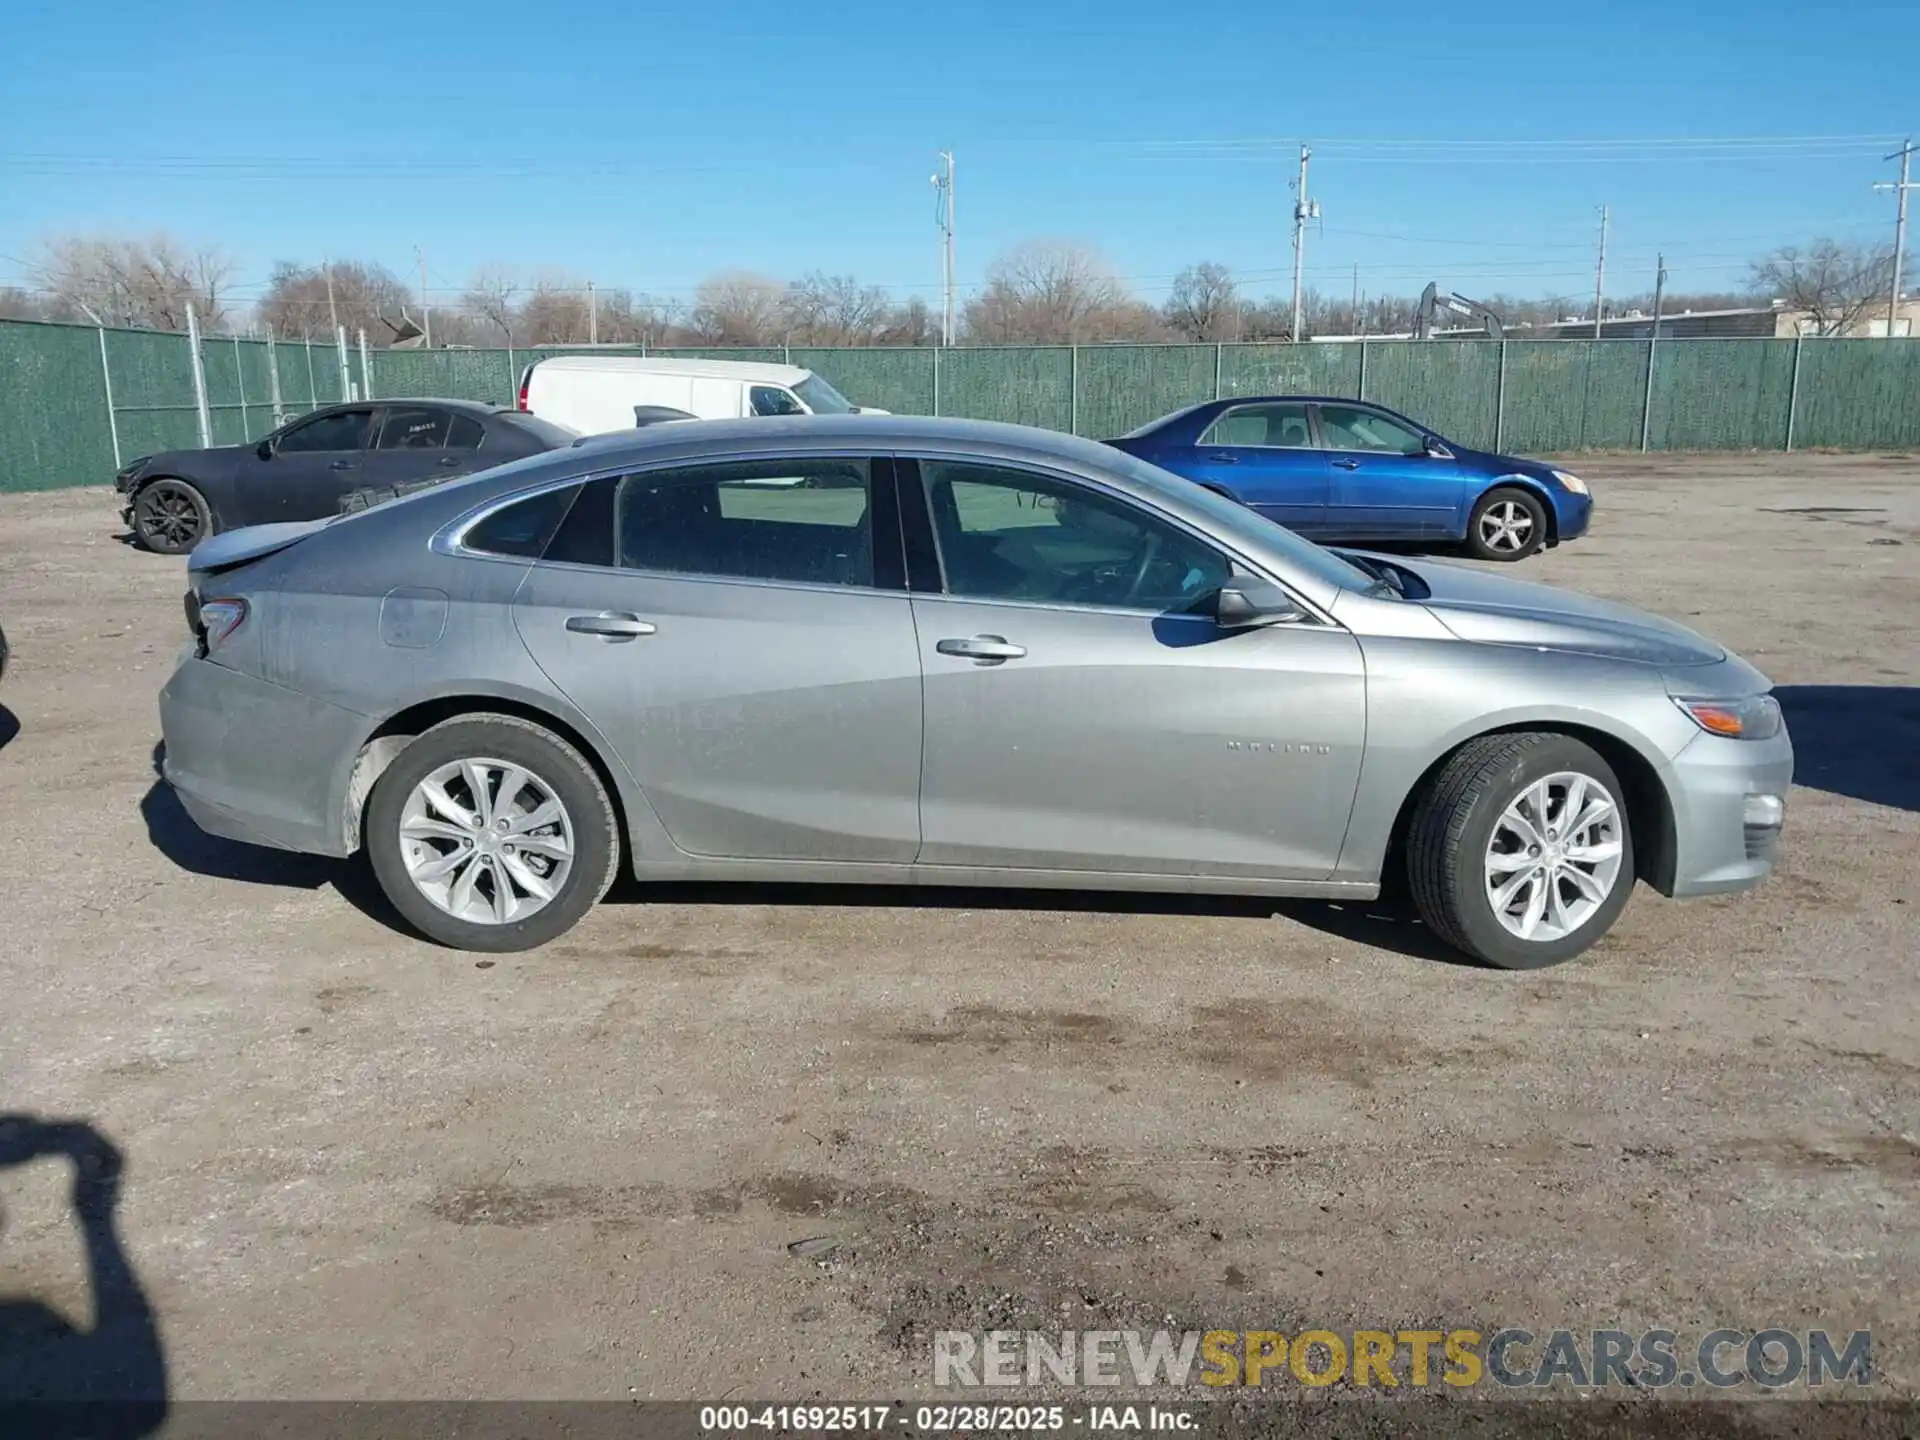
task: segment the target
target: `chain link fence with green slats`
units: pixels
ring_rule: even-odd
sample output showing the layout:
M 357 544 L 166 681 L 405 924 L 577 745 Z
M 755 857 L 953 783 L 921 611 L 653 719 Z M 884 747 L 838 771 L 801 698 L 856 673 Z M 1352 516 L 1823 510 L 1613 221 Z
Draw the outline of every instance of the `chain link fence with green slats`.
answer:
M 1234 395 L 1303 394 L 1366 398 L 1402 411 L 1465 445 L 1520 454 L 1588 450 L 1891 449 L 1920 446 L 1920 341 L 1899 339 L 1536 340 L 920 349 L 735 348 L 654 350 L 603 347 L 594 353 L 786 362 L 816 370 L 855 402 L 900 413 L 961 416 L 1041 426 L 1098 438 L 1120 434 L 1188 404 Z M 189 341 L 182 335 L 27 322 L 0 322 L 0 492 L 106 482 L 119 460 L 202 443 Z M 252 442 L 287 418 L 342 399 L 441 396 L 511 406 L 526 364 L 581 347 L 361 351 L 325 344 L 205 336 L 201 349 L 208 430 L 215 445 Z

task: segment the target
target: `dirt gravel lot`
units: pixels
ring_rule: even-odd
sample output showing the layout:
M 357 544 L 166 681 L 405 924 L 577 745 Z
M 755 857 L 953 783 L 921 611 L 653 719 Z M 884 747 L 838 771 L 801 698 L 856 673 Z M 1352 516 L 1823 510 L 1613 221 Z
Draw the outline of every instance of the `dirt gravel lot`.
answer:
M 1780 871 L 1750 896 L 1675 904 L 1642 888 L 1616 932 L 1584 959 L 1550 972 L 1506 975 L 1454 963 L 1387 907 L 892 891 L 621 891 L 558 945 L 492 963 L 398 934 L 359 866 L 254 851 L 202 837 L 155 779 L 156 697 L 182 638 L 183 564 L 128 549 L 104 489 L 0 497 L 0 618 L 16 654 L 0 690 L 0 1110 L 86 1121 L 125 1155 L 118 1234 L 155 1319 L 173 1397 L 894 1397 L 928 1390 L 930 1332 L 998 1326 L 1369 1327 L 1873 1328 L 1880 1392 L 1920 1392 L 1920 457 L 1584 458 L 1601 507 L 1592 536 L 1521 566 L 1524 575 L 1641 603 L 1692 624 L 1750 656 L 1781 685 L 1800 756 Z M 0 1168 L 0 1300 L 86 1328 L 92 1317 L 65 1161 Z M 795 1258 L 788 1243 L 823 1235 L 839 1246 L 823 1260 Z

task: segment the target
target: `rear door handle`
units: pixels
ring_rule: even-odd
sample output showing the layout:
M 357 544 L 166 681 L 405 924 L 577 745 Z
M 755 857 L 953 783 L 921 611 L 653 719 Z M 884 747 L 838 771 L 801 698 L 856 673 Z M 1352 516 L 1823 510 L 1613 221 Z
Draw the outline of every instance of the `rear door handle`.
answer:
M 359 468 L 358 462 L 343 460 L 337 460 L 329 464 L 328 469 L 335 471 L 344 471 Z
M 936 645 L 937 652 L 946 655 L 973 659 L 983 664 L 998 664 L 1010 659 L 1023 658 L 1027 653 L 1025 647 L 1007 642 L 1004 637 L 996 635 L 981 635 L 968 638 L 952 638 L 939 640 Z
M 1225 464 L 1236 464 L 1240 463 L 1237 456 L 1226 453 L 1213 452 L 1206 454 L 1203 458 L 1210 463 Z
M 598 636 L 610 642 L 621 643 L 656 633 L 656 626 L 628 612 L 601 612 L 597 614 L 569 616 L 564 627 L 571 632 Z
M 437 461 L 438 465 L 444 467 L 452 467 L 462 463 L 461 458 L 457 456 L 444 456 Z
M 1334 467 L 1349 470 L 1355 470 L 1359 468 L 1359 461 L 1352 459 L 1335 459 L 1330 462 Z

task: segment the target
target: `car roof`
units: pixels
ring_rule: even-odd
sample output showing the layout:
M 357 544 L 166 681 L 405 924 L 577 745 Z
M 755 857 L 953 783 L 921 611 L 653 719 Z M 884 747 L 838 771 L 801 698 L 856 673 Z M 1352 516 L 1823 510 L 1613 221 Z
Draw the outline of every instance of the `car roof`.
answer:
M 805 368 L 782 363 L 590 354 L 564 354 L 536 360 L 533 367 L 567 371 L 589 371 L 646 374 L 668 374 L 753 381 L 792 386 L 812 374 Z
M 520 413 L 499 404 L 457 398 L 422 396 L 382 396 L 350 401 L 333 402 L 319 407 L 311 413 L 370 406 L 418 405 L 445 408 L 479 417 L 499 415 L 512 415 Z

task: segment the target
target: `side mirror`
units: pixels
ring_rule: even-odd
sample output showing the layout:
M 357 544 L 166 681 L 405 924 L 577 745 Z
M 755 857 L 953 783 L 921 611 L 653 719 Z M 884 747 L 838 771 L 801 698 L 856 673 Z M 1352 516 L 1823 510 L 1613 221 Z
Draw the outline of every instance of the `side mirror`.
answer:
M 1452 458 L 1452 452 L 1445 443 L 1436 436 L 1428 435 L 1423 438 L 1423 448 L 1425 455 L 1431 458 L 1438 458 L 1445 459 Z
M 1223 628 L 1249 628 L 1280 623 L 1296 622 L 1306 618 L 1306 614 L 1281 587 L 1265 580 L 1247 579 L 1221 589 L 1215 597 L 1215 620 Z
M 273 448 L 270 440 L 264 439 L 255 447 L 255 453 L 260 460 L 270 460 L 273 455 Z

